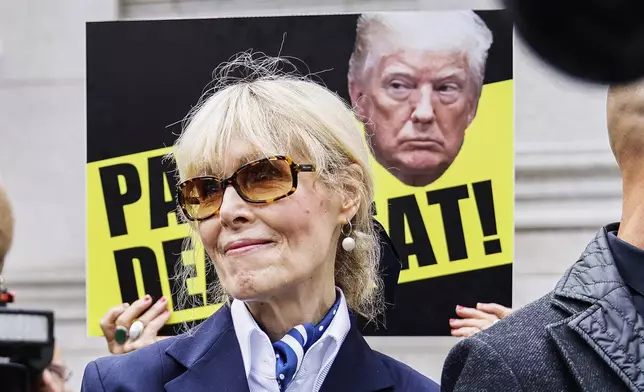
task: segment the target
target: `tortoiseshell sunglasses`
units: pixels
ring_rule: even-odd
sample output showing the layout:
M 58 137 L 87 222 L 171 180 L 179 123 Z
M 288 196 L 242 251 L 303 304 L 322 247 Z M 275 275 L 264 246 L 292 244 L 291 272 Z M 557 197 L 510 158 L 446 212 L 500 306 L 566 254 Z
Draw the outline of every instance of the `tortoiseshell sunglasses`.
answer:
M 179 205 L 187 219 L 194 221 L 205 220 L 219 213 L 226 187 L 232 185 L 242 199 L 250 203 L 271 203 L 293 194 L 297 188 L 299 172 L 314 172 L 316 167 L 312 164 L 296 164 L 290 157 L 277 155 L 264 158 L 249 162 L 241 166 L 229 177 L 223 180 L 213 176 L 200 176 L 188 179 L 179 184 L 177 195 Z

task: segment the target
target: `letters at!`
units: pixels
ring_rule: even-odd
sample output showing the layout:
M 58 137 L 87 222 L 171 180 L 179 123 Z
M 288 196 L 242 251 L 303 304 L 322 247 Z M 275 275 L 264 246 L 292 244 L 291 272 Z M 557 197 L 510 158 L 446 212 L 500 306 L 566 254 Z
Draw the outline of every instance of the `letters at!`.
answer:
M 430 275 L 435 276 L 460 272 L 464 269 L 476 269 L 503 259 L 496 257 L 504 253 L 503 241 L 498 229 L 492 179 L 438 189 L 422 191 L 386 199 L 379 207 L 378 202 L 374 207 L 377 219 L 385 225 L 394 245 L 399 253 L 402 265 L 401 282 L 424 279 Z M 490 258 L 491 262 L 484 259 Z

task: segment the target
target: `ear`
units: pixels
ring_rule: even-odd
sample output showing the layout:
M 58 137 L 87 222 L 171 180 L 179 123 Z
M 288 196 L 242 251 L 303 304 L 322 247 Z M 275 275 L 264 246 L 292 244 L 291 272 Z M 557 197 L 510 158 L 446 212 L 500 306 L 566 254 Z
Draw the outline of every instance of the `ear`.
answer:
M 359 82 L 354 79 L 351 76 L 348 80 L 348 84 L 349 94 L 351 100 L 351 104 L 354 109 L 355 113 L 359 116 L 361 121 L 365 118 L 369 118 L 369 114 L 367 113 L 364 96 L 364 92 Z
M 345 183 L 343 185 L 343 190 L 341 212 L 339 216 L 340 221 L 339 224 L 344 224 L 355 216 L 360 206 L 360 190 L 363 185 L 363 172 L 361 166 L 356 163 L 352 163 L 347 168 L 347 174 Z

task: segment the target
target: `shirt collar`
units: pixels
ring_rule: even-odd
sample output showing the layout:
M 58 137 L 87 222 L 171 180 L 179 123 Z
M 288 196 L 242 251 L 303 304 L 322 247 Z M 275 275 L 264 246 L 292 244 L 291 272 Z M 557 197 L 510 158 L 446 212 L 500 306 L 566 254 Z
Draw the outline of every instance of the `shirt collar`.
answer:
M 246 377 L 249 376 L 253 361 L 261 359 L 255 353 L 259 353 L 263 356 L 266 355 L 273 369 L 275 368 L 275 361 L 273 348 L 270 339 L 266 334 L 259 326 L 249 311 L 243 301 L 233 299 L 231 306 L 231 314 L 235 332 L 240 348 L 242 355 Z M 351 322 L 345 296 L 340 288 L 336 287 L 336 291 L 341 295 L 340 303 L 336 314 L 325 332 L 318 341 L 323 341 L 329 339 L 333 339 L 336 343 L 337 348 L 344 340 L 351 326 Z
M 632 289 L 644 296 L 644 250 L 640 249 L 629 243 L 617 237 L 616 232 L 611 232 L 607 236 L 611 252 L 615 260 L 616 265 L 624 282 Z

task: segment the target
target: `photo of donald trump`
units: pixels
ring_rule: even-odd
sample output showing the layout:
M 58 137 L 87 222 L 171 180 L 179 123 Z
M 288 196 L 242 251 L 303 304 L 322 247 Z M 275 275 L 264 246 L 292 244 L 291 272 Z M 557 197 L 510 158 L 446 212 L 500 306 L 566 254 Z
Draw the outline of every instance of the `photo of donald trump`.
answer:
M 363 14 L 358 19 L 354 49 L 349 62 L 348 81 L 349 93 L 353 107 L 365 125 L 367 138 L 377 162 L 406 185 L 418 187 L 429 185 L 441 177 L 455 160 L 463 144 L 466 130 L 475 118 L 484 80 L 488 51 L 493 41 L 492 33 L 483 20 L 472 11 L 415 12 L 391 12 Z

